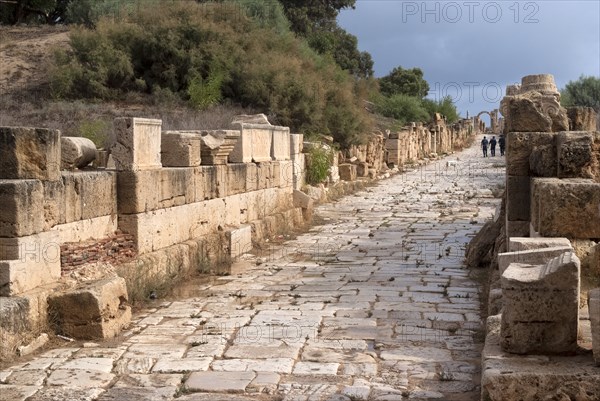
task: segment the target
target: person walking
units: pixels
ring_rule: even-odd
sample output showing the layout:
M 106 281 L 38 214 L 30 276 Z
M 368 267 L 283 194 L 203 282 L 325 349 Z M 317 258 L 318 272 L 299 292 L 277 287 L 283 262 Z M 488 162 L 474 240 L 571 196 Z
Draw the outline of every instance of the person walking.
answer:
M 505 148 L 505 138 L 503 134 L 501 134 L 499 138 L 498 142 L 500 149 L 501 156 L 504 156 Z
M 493 157 L 495 157 L 495 151 L 497 143 L 495 136 L 494 135 L 490 141 L 489 140 L 491 155 Z
M 483 157 L 487 157 L 488 141 L 486 137 L 484 136 L 483 140 L 481 142 L 482 149 L 483 153 Z

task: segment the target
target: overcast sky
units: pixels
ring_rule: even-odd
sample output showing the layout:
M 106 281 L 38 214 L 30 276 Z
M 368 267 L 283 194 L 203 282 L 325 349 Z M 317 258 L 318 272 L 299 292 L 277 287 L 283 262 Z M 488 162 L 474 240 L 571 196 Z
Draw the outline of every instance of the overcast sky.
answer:
M 519 83 L 523 75 L 550 73 L 554 75 L 559 89 L 582 74 L 600 76 L 600 0 L 576 1 L 426 1 L 382 0 L 357 0 L 356 9 L 343 11 L 337 20 L 344 29 L 358 37 L 360 49 L 368 51 L 374 59 L 376 77 L 384 76 L 397 65 L 405 68 L 420 67 L 430 85 L 430 97 L 437 98 L 447 94 L 453 97 L 462 115 L 469 111 L 470 115 L 497 108 L 506 84 Z

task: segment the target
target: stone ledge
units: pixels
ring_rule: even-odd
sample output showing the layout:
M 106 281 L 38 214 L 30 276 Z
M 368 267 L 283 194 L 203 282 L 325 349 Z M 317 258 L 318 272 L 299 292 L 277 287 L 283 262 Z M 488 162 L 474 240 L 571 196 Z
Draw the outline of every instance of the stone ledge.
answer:
M 566 399 L 588 400 L 592 401 L 594 396 L 600 393 L 600 369 L 594 366 L 594 361 L 589 353 L 572 357 L 530 355 L 526 356 L 513 355 L 502 351 L 499 343 L 500 315 L 488 317 L 488 331 L 482 356 L 482 379 L 481 383 L 482 391 L 481 399 L 487 401 L 526 400 L 538 400 L 555 399 L 559 395 Z

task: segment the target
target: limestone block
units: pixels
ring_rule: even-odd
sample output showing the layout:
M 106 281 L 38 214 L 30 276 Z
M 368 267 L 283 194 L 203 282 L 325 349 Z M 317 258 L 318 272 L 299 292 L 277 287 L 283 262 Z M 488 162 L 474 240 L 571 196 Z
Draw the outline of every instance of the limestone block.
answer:
M 232 121 L 230 125 L 234 126 L 241 123 L 249 124 L 266 125 L 271 125 L 266 115 L 261 113 L 262 114 L 245 115 L 247 114 L 239 115 L 235 116 Z
M 256 191 L 258 188 L 258 168 L 257 164 L 250 163 L 245 164 L 246 168 L 246 180 L 245 187 L 247 192 Z
M 200 184 L 197 174 L 203 177 L 199 170 L 190 168 L 165 168 L 153 170 L 119 172 L 117 178 L 118 212 L 124 214 L 138 213 L 155 210 L 160 208 L 177 206 L 196 201 L 197 188 Z M 204 182 L 200 188 L 204 189 Z
M 508 248 L 510 252 L 526 251 L 531 250 L 543 248 L 556 247 L 571 247 L 571 243 L 568 238 L 554 237 L 539 237 L 535 238 L 529 237 L 510 237 Z
M 341 179 L 347 181 L 353 181 L 357 179 L 356 165 L 350 164 L 341 164 L 337 167 L 339 167 L 339 174 Z
M 42 181 L 44 201 L 43 200 L 44 216 L 44 231 L 49 230 L 58 224 L 62 224 L 66 222 L 66 218 L 65 214 L 66 210 L 65 187 L 64 177 L 63 179 L 54 181 Z M 62 172 L 63 177 L 65 175 L 71 174 L 71 172 Z
M 69 223 L 56 225 L 52 229 L 52 231 L 57 231 L 60 239 L 60 243 L 74 242 L 78 242 L 96 239 L 97 240 L 106 238 L 114 234 L 117 230 L 117 214 L 109 215 L 76 221 Z
M 515 236 L 516 237 L 522 237 L 530 234 L 530 221 L 514 221 L 506 220 L 506 234 L 508 238 Z
M 225 226 L 232 227 L 236 227 L 245 222 L 242 218 L 242 209 L 241 197 L 238 193 L 238 195 L 234 195 L 228 196 L 222 199 L 224 201 L 226 213 L 224 215 L 224 220 L 219 223 Z
M 2 328 L 11 333 L 16 333 L 28 331 L 30 330 L 30 323 L 28 318 L 29 312 L 29 303 L 26 298 L 14 297 L 0 297 L 0 320 L 2 323 Z
M 161 162 L 164 167 L 195 167 L 201 165 L 201 142 L 200 137 L 197 133 L 182 131 L 163 131 L 161 137 Z
M 546 145 L 555 146 L 556 140 L 556 134 L 541 132 L 509 132 L 507 136 L 506 151 L 506 174 L 514 176 L 526 176 L 530 175 L 530 158 L 533 150 Z
M 386 140 L 385 147 L 388 150 L 396 150 L 401 149 L 401 140 L 396 138 L 397 139 L 393 139 L 391 138 Z
M 272 183 L 273 171 L 273 163 L 257 163 L 257 190 L 265 189 L 273 187 Z
M 304 209 L 308 209 L 313 207 L 314 203 L 313 199 L 309 196 L 303 192 L 298 190 L 294 190 L 293 193 L 293 203 L 294 207 L 299 207 Z
M 119 229 L 134 236 L 137 250 L 141 254 L 152 252 L 193 238 L 197 238 L 218 231 L 218 227 L 226 220 L 226 213 L 236 212 L 231 210 L 226 210 L 224 199 L 214 199 L 205 201 L 178 206 L 142 213 L 126 215 L 119 215 Z
M 213 199 L 218 197 L 217 188 L 217 180 L 219 179 L 218 172 L 223 170 L 218 170 L 216 166 L 202 166 L 194 170 L 195 201 L 198 202 Z
M 362 162 L 362 163 L 357 164 L 357 176 L 360 177 L 368 177 L 369 173 L 369 166 L 366 162 Z
M 288 160 L 286 161 L 281 161 L 279 171 L 280 175 L 279 182 L 279 186 L 282 188 L 293 188 L 294 182 L 294 160 Z
M 95 144 L 90 139 L 82 137 L 63 137 L 61 139 L 61 168 L 63 169 L 72 170 L 76 168 L 82 168 L 93 162 L 97 156 L 97 150 Z
M 506 187 L 506 208 L 508 221 L 528 221 L 530 218 L 530 204 L 531 200 L 530 189 L 530 178 L 527 176 L 507 176 Z
M 224 178 L 227 182 L 228 190 L 228 195 L 233 195 L 242 193 L 246 191 L 246 183 L 248 164 L 242 163 L 237 163 L 235 164 L 230 164 L 226 166 L 226 170 L 227 174 Z
M 600 133 L 596 132 L 560 132 L 557 137 L 558 159 L 558 177 L 563 178 L 591 178 L 600 181 Z
M 231 230 L 227 233 L 228 235 L 230 254 L 231 258 L 236 259 L 240 256 L 251 251 L 252 249 L 252 231 L 250 225 L 244 225 L 236 229 Z
M 270 125 L 250 124 L 244 123 L 236 123 L 232 125 L 241 132 L 240 137 L 229 157 L 229 162 L 236 163 L 264 162 L 272 160 L 271 153 L 273 138 L 273 129 L 282 127 L 274 127 Z
M 111 149 L 111 153 L 118 171 L 136 171 L 162 168 L 161 159 L 161 131 L 162 121 L 154 119 L 134 118 L 116 118 L 114 121 L 114 128 L 116 140 Z
M 36 288 L 40 286 L 56 282 L 60 277 L 61 272 L 60 257 L 60 244 L 58 232 L 52 231 L 18 238 L 2 238 L 0 242 L 0 296 L 14 296 Z
M 25 236 L 37 233 L 44 229 L 43 187 L 41 182 L 37 180 L 0 180 L 0 222 L 0 237 L 14 237 Z
M 590 320 L 591 321 L 592 337 L 593 353 L 596 365 L 600 367 L 600 289 L 595 289 L 588 292 L 588 304 Z
M 550 143 L 552 144 L 541 145 L 531 150 L 529 161 L 529 167 L 531 175 L 538 177 L 556 177 L 558 172 L 557 153 L 555 143 Z
M 290 154 L 292 157 L 292 159 L 294 159 L 294 155 L 297 155 L 302 153 L 303 147 L 303 134 L 290 134 Z
M 532 180 L 531 195 L 531 226 L 534 231 L 545 237 L 563 237 L 584 239 L 591 238 L 600 238 L 600 184 L 591 180 L 579 179 L 536 178 Z
M 502 316 L 500 344 L 503 350 L 511 353 L 524 354 L 532 353 L 543 354 L 559 354 L 573 352 L 577 346 L 578 322 L 579 318 L 580 262 L 573 252 L 567 252 L 543 265 L 534 266 L 511 264 L 503 274 L 501 280 L 504 307 Z
M 60 223 L 68 223 L 80 220 L 109 215 L 113 215 L 117 213 L 117 173 L 109 171 L 79 171 L 73 172 L 63 173 L 62 178 L 64 189 L 64 219 Z M 46 195 L 45 202 L 50 200 Z M 56 202 L 62 202 L 58 198 Z
M 277 161 L 273 161 L 272 163 L 271 161 L 272 169 L 272 176 L 271 174 L 272 179 L 270 183 L 270 188 L 276 187 L 280 187 L 281 185 L 281 162 Z
M 598 128 L 597 125 L 597 115 L 594 109 L 590 107 L 567 107 L 567 113 L 569 120 L 569 131 L 594 131 Z
M 533 265 L 545 264 L 550 260 L 564 253 L 573 251 L 572 247 L 570 245 L 566 246 L 549 247 L 537 249 L 508 252 L 498 254 L 498 267 L 501 275 L 507 269 L 510 264 L 515 263 Z
M 289 127 L 272 127 L 272 137 L 271 158 L 276 161 L 290 160 L 290 151 L 291 147 Z
M 116 337 L 131 321 L 131 308 L 125 304 L 128 299 L 125 281 L 122 277 L 114 277 L 85 284 L 73 290 L 50 296 L 48 300 L 49 308 L 54 314 L 57 324 L 65 335 L 78 339 L 99 339 Z
M 293 188 L 297 190 L 301 189 L 305 183 L 305 154 L 299 154 L 293 161 Z
M 209 131 L 200 131 L 201 147 L 201 156 L 203 165 L 218 165 L 227 164 L 229 156 L 235 147 L 240 137 L 240 130 L 211 130 Z
M 0 127 L 0 179 L 23 179 L 58 180 L 60 176 L 60 132 L 56 130 L 37 128 L 15 127 Z

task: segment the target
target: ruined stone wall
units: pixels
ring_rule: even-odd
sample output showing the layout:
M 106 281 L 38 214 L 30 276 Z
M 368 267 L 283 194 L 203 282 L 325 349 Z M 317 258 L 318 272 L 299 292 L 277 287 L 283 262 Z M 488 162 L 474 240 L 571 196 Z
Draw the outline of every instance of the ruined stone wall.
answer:
M 565 397 L 575 399 L 581 394 L 599 394 L 600 382 L 596 365 L 600 365 L 600 334 L 597 291 L 590 291 L 588 297 L 582 278 L 593 269 L 600 273 L 600 190 L 600 133 L 594 130 L 596 118 L 591 109 L 584 108 L 566 109 L 560 106 L 560 96 L 552 76 L 543 74 L 523 77 L 521 85 L 507 87 L 507 96 L 501 101 L 501 111 L 505 118 L 506 148 L 506 183 L 504 227 L 495 229 L 506 237 L 496 239 L 493 256 L 496 260 L 489 298 L 489 311 L 492 316 L 488 318 L 486 343 L 482 357 L 482 400 L 501 400 L 518 398 L 534 385 L 537 398 L 550 398 L 560 390 Z M 549 355 L 527 366 L 519 354 Z
M 0 128 L 0 276 L 0 296 L 23 297 L 29 300 L 30 317 L 34 320 L 45 318 L 46 302 L 63 276 L 83 265 L 101 262 L 151 270 L 153 275 L 168 277 L 177 263 L 177 273 L 198 268 L 199 260 L 209 258 L 232 259 L 252 249 L 252 242 L 287 228 L 304 224 L 302 206 L 295 207 L 292 195 L 303 183 L 304 159 L 301 153 L 302 135 L 291 135 L 288 128 L 272 126 L 266 121 L 236 121 L 229 130 L 207 131 L 162 132 L 160 120 L 121 118 L 115 120 L 115 142 L 106 168 L 77 170 L 73 168 L 82 153 L 78 147 L 89 147 L 89 143 L 61 140 L 60 131 L 34 128 Z M 62 152 L 60 143 L 69 145 L 69 152 Z
M 386 164 L 399 167 L 407 163 L 413 163 L 419 159 L 435 157 L 439 155 L 449 153 L 456 149 L 460 149 L 468 145 L 474 134 L 478 132 L 480 126 L 474 127 L 473 119 L 468 119 L 462 120 L 449 126 L 441 115 L 437 114 L 432 124 L 425 126 L 421 123 L 413 123 L 409 126 L 397 132 L 392 132 L 387 135 L 385 146 L 386 150 Z

